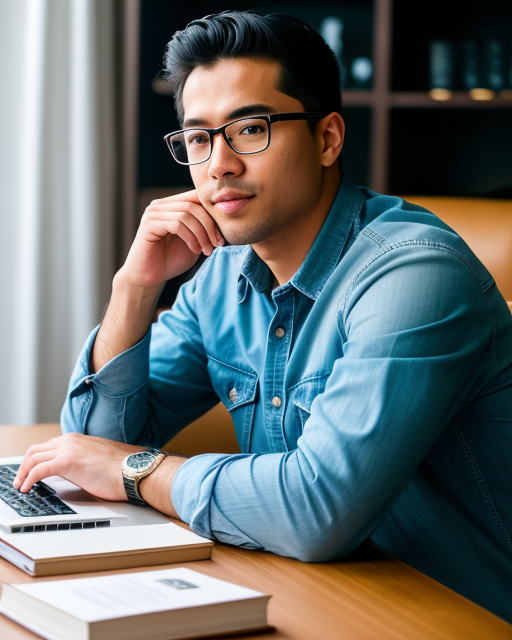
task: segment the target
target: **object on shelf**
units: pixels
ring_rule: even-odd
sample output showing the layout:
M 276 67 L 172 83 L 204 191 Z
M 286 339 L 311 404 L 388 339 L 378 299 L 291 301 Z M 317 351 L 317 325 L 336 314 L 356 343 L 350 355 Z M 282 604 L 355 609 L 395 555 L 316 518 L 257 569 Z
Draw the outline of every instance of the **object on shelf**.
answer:
M 460 89 L 466 90 L 472 99 L 478 101 L 493 100 L 502 90 L 507 96 L 507 86 L 504 55 L 504 44 L 499 38 L 493 37 L 480 41 L 474 38 L 468 38 L 455 42 L 445 39 L 435 39 L 429 42 L 429 96 L 436 100 L 450 100 L 453 96 L 452 91 Z
M 492 100 L 495 96 L 495 92 L 489 88 L 488 81 L 488 77 L 485 71 L 485 65 L 482 53 L 482 47 L 479 47 L 474 39 L 466 39 L 463 43 L 463 85 L 473 100 L 481 101 Z
M 336 16 L 327 16 L 321 21 L 319 32 L 334 53 L 340 66 L 342 89 L 347 85 L 346 79 L 347 77 L 346 66 L 344 61 L 343 44 L 343 34 L 344 24 L 342 19 Z
M 463 53 L 462 58 L 462 82 L 463 86 L 466 90 L 471 91 L 474 89 L 483 87 L 483 83 L 480 72 L 479 65 L 479 58 L 477 48 L 477 42 L 473 39 L 465 39 L 462 44 L 462 49 Z
M 354 88 L 363 89 L 369 89 L 371 86 L 371 80 L 373 72 L 373 66 L 371 60 L 366 57 L 357 57 L 352 62 L 350 67 L 352 80 Z
M 485 81 L 487 86 L 492 90 L 496 92 L 501 91 L 505 86 L 504 52 L 503 44 L 499 39 L 493 38 L 485 41 L 485 66 L 486 76 Z
M 449 100 L 452 96 L 452 91 L 454 88 L 454 57 L 453 44 L 447 40 L 436 39 L 429 42 L 429 94 L 433 99 L 440 100 Z

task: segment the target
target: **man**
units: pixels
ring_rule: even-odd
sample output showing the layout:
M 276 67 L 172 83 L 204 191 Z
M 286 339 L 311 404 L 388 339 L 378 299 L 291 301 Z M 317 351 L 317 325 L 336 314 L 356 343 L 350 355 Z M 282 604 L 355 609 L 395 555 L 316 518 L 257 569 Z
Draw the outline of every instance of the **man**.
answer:
M 342 171 L 340 157 L 344 135 L 337 64 L 331 51 L 314 31 L 294 18 L 229 12 L 195 21 L 171 40 L 165 57 L 182 129 L 165 137 L 176 161 L 189 165 L 195 190 L 150 203 L 126 261 L 114 279 L 111 302 L 101 326 L 93 331 L 79 358 L 62 415 L 63 436 L 28 450 L 15 484 L 23 490 L 50 474 L 62 475 L 103 499 L 145 502 L 190 524 L 197 533 L 243 547 L 264 549 L 310 562 L 341 558 L 370 537 L 384 549 L 512 622 L 512 505 L 512 318 L 489 273 L 454 232 L 425 209 L 355 186 Z M 146 447 L 158 447 L 220 400 L 231 410 L 241 455 L 163 456 L 150 451 L 141 467 L 147 475 L 133 478 L 125 457 Z M 191 268 L 201 253 L 209 256 L 192 281 L 183 286 L 174 307 L 151 324 L 163 283 Z

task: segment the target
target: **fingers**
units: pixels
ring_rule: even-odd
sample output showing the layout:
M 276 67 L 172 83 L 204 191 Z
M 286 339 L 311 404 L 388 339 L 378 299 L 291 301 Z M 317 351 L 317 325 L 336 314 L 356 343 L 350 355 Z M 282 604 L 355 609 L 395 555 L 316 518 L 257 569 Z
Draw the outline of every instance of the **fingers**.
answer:
M 16 477 L 13 482 L 13 486 L 22 492 L 28 492 L 34 483 L 47 477 L 54 474 L 51 470 L 48 463 L 54 460 L 55 456 L 55 450 L 50 450 L 37 453 L 30 456 L 30 462 L 26 461 L 25 457 L 23 464 L 19 469 Z
M 216 223 L 202 205 L 192 201 L 183 200 L 179 201 L 167 198 L 153 201 L 145 211 L 142 222 L 145 233 L 150 234 L 155 234 L 154 240 L 161 240 L 163 233 L 171 233 L 180 237 L 186 242 L 190 249 L 196 253 L 204 253 L 209 256 L 215 247 L 224 245 L 224 239 Z M 175 223 L 168 227 L 158 224 L 154 226 L 154 222 L 158 223 L 162 222 Z
M 20 491 L 24 493 L 29 491 L 35 483 L 51 476 L 58 475 L 53 469 L 53 465 L 55 461 L 53 457 L 51 458 L 45 461 L 42 460 L 35 465 L 30 471 L 19 488 Z
M 26 453 L 13 484 L 18 489 L 23 492 L 28 492 L 35 483 L 51 476 L 59 476 L 68 480 L 93 495 L 106 500 L 126 500 L 121 473 L 122 461 L 127 455 L 136 451 L 140 451 L 140 447 L 117 442 L 98 437 L 75 433 L 68 433 L 44 444 L 31 447 Z
M 144 226 L 142 229 L 144 236 L 148 241 L 159 241 L 168 234 L 176 235 L 182 239 L 194 253 L 204 253 L 209 256 L 216 246 L 221 246 L 221 243 L 217 237 L 215 228 L 212 230 L 211 225 L 187 212 L 154 211 L 149 212 L 144 222 Z
M 197 254 L 205 253 L 206 255 L 210 255 L 213 249 L 209 240 L 204 238 L 204 233 L 199 230 L 195 232 L 201 236 L 202 244 L 198 238 L 188 226 L 182 222 L 173 221 L 158 220 L 149 222 L 146 232 L 148 235 L 147 239 L 151 242 L 161 240 L 168 235 L 177 236 L 183 240 L 191 251 Z
M 155 200 L 154 202 L 166 203 L 175 202 L 181 202 L 185 201 L 194 202 L 198 204 L 201 204 L 196 188 L 189 191 L 176 194 L 159 199 Z
M 32 446 L 28 449 L 20 466 L 12 485 L 17 489 L 23 492 L 28 492 L 35 482 L 36 482 L 52 475 L 57 475 L 63 472 L 61 467 L 58 472 L 54 469 L 56 457 L 62 457 L 63 446 L 68 445 L 70 438 L 67 436 L 60 436 L 60 437 L 52 439 L 45 443 Z

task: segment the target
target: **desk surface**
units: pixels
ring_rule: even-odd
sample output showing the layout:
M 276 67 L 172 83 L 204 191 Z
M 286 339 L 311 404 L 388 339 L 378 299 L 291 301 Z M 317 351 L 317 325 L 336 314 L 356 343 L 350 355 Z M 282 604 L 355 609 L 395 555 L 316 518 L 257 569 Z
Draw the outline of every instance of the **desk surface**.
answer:
M 473 603 L 403 563 L 374 548 L 361 550 L 340 562 L 320 564 L 308 564 L 266 553 L 239 549 L 215 543 L 211 560 L 185 563 L 190 568 L 272 595 L 268 612 L 269 622 L 276 630 L 266 634 L 239 636 L 244 639 L 321 640 L 449 640 L 495 640 L 512 638 L 512 626 Z M 29 426 L 0 426 L 0 456 L 23 454 L 30 444 L 44 441 L 61 433 L 57 424 Z M 26 640 L 38 637 L 0 615 L 0 639 L 5 640 Z M 0 558 L 0 582 L 28 582 L 37 580 Z

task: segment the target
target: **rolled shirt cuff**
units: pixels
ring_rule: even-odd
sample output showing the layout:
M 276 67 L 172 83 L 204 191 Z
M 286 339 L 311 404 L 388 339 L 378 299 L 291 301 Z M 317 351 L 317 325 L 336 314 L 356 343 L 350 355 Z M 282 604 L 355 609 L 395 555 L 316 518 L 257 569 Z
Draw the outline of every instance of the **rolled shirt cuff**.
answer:
M 182 520 L 187 523 L 195 533 L 211 539 L 214 537 L 211 530 L 210 517 L 210 505 L 214 488 L 218 475 L 225 463 L 239 457 L 246 457 L 247 454 L 202 454 L 191 458 L 181 465 L 174 476 L 171 493 L 172 502 L 175 509 Z
M 69 392 L 71 398 L 89 390 L 93 384 L 101 393 L 110 396 L 122 397 L 134 394 L 149 380 L 149 354 L 151 335 L 151 328 L 142 340 L 132 347 L 112 359 L 97 372 L 91 372 L 90 359 L 97 333 L 99 329 L 99 324 L 90 334 L 81 352 L 71 378 Z

